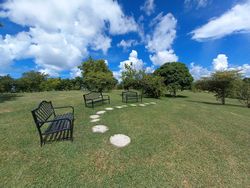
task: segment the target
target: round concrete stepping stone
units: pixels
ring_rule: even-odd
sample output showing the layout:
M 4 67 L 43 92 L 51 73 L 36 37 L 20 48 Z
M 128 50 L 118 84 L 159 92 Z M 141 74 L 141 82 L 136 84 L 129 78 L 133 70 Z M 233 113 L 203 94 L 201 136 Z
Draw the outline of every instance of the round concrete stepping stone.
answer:
M 146 105 L 150 105 L 150 103 L 143 103 Z
M 98 115 L 100 115 L 105 113 L 107 111 L 99 111 L 95 113 Z
M 124 108 L 121 106 L 116 106 L 117 110 L 118 109 Z
M 93 119 L 89 122 L 96 122 L 100 121 L 100 119 Z
M 131 141 L 130 137 L 127 136 L 123 134 L 116 134 L 110 137 L 110 143 L 115 146 L 121 148 L 119 147 L 124 147 L 128 145 L 128 143 L 129 145 Z
M 139 104 L 139 106 L 143 107 L 147 106 L 144 104 Z
M 104 109 L 106 109 L 106 110 L 110 111 L 114 109 L 114 108 L 109 107 Z
M 150 102 L 150 104 L 156 104 L 156 102 Z
M 103 125 L 97 125 L 92 127 L 92 132 L 95 133 L 104 133 L 109 130 L 107 126 Z
M 90 118 L 93 119 L 97 119 L 101 116 L 97 115 L 91 115 Z
M 130 106 L 134 107 L 138 106 L 135 104 L 130 104 Z
M 126 105 L 122 105 L 122 107 L 129 107 Z

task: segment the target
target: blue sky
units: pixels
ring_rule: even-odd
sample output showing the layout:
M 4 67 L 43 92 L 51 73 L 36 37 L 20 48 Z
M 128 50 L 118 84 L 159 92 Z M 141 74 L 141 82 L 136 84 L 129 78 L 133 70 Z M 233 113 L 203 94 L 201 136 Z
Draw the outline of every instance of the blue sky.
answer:
M 78 1 L 58 0 L 39 0 L 35 1 L 25 0 L 1 1 L 0 2 L 0 22 L 5 25 L 0 30 L 0 75 L 9 74 L 17 79 L 24 71 L 34 70 L 49 73 L 53 77 L 72 77 L 80 75 L 77 66 L 88 57 L 105 59 L 115 76 L 119 78 L 125 64 L 132 62 L 135 69 L 146 69 L 147 72 L 151 72 L 166 62 L 180 61 L 186 64 L 195 79 L 208 75 L 215 71 L 222 70 L 240 70 L 245 76 L 250 77 L 250 19 L 248 15 L 250 10 L 250 0 L 230 0 L 224 1 L 208 0 L 148 0 L 144 1 L 120 0 L 116 1 L 106 0 Z

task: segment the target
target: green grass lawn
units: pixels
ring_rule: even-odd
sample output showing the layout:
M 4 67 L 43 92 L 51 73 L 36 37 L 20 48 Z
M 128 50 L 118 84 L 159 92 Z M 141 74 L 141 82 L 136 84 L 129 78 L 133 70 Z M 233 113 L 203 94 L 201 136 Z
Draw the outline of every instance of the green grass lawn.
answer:
M 146 98 L 143 102 L 154 101 L 158 104 L 144 107 L 132 107 L 121 109 L 116 109 L 103 115 L 99 123 L 108 126 L 110 130 L 104 134 L 93 134 L 90 129 L 94 123 L 89 123 L 89 116 L 106 107 L 120 105 L 121 101 L 120 91 L 114 91 L 110 93 L 111 99 L 111 105 L 106 104 L 93 109 L 83 107 L 82 92 L 78 91 L 67 91 L 63 92 L 50 92 L 19 94 L 15 96 L 7 96 L 0 98 L 0 138 L 1 142 L 0 149 L 0 187 L 53 186 L 63 187 L 67 186 L 84 187 L 249 187 L 250 183 L 250 110 L 243 106 L 236 100 L 227 99 L 227 105 L 219 105 L 211 94 L 186 92 L 180 93 L 183 97 L 173 98 L 164 97 L 159 100 Z M 42 100 L 52 100 L 55 106 L 68 105 L 74 106 L 76 119 L 74 133 L 74 141 L 56 142 L 40 147 L 38 134 L 30 112 Z M 109 137 L 118 133 L 127 134 L 131 139 L 131 144 L 124 148 L 116 148 L 109 143 Z

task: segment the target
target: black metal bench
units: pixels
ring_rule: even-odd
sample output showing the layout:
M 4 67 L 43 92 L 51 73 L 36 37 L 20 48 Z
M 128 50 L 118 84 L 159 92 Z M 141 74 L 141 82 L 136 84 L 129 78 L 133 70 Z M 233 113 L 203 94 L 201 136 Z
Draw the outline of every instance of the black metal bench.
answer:
M 134 101 L 138 102 L 140 100 L 142 103 L 142 95 L 139 95 L 137 92 L 133 91 L 123 91 L 122 94 L 122 102 L 126 102 L 126 103 L 130 101 Z
M 100 92 L 92 92 L 88 93 L 83 95 L 83 96 L 86 108 L 87 106 L 88 108 L 90 104 L 93 109 L 95 103 L 101 102 L 104 103 L 104 101 L 108 101 L 110 105 L 110 97 L 108 95 L 104 95 Z
M 37 108 L 31 111 L 33 118 L 39 133 L 41 146 L 47 142 L 47 141 L 64 140 L 69 140 L 73 141 L 73 137 L 74 115 L 74 108 L 71 106 L 53 107 L 52 102 L 42 101 Z M 62 108 L 71 108 L 72 112 L 67 113 L 63 114 L 58 114 L 58 116 L 55 112 L 55 109 L 60 109 Z

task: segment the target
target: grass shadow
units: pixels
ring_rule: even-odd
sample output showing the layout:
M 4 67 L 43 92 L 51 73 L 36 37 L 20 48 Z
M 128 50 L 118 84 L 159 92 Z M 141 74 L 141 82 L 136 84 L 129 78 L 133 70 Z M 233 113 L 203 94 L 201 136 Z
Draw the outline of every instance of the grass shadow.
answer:
M 243 105 L 229 104 L 222 105 L 221 103 L 215 103 L 211 102 L 199 101 L 190 100 L 186 100 L 187 102 L 191 102 L 196 103 L 205 104 L 219 106 L 227 106 L 238 107 L 247 108 Z
M 94 103 L 94 107 L 92 108 L 92 104 L 90 103 L 86 106 L 84 107 L 87 108 L 94 109 L 96 107 L 104 106 L 105 108 L 107 105 L 111 105 L 109 103 L 105 101 L 106 102 L 98 101 Z M 85 104 L 84 103 L 84 105 L 85 105 Z
M 174 96 L 169 94 L 165 94 L 165 97 L 172 98 L 188 98 L 188 96 L 180 95 Z
M 9 101 L 16 100 L 17 97 L 22 97 L 22 95 L 14 93 L 1 93 L 0 96 L 0 103 L 5 103 L 3 102 Z

